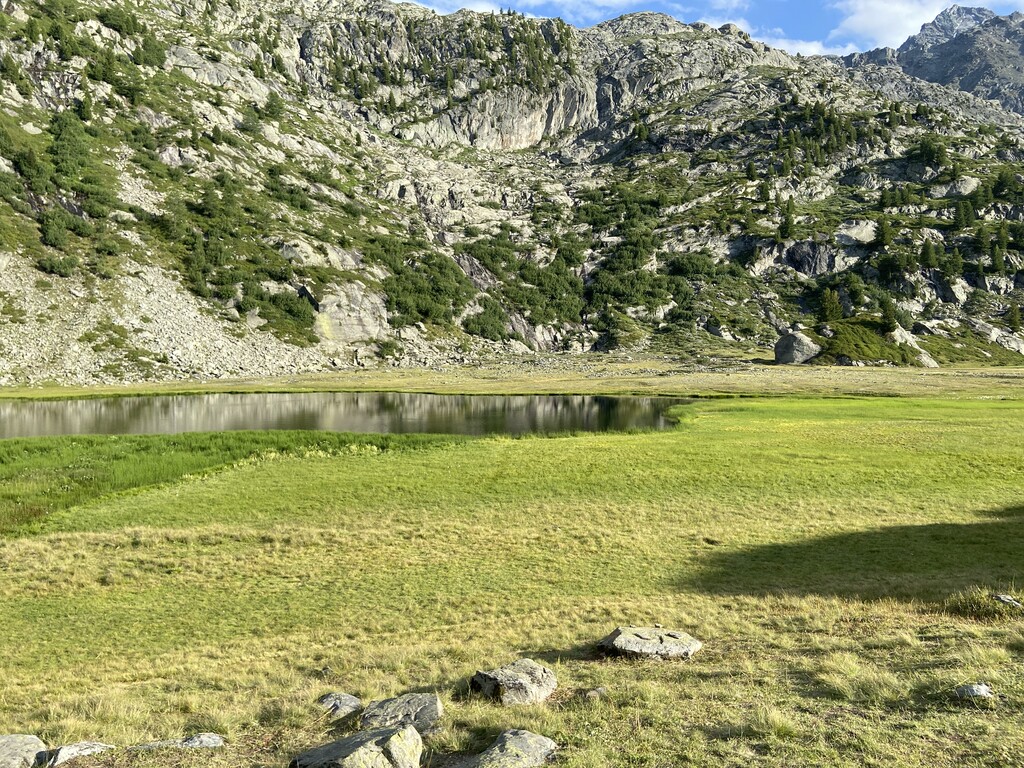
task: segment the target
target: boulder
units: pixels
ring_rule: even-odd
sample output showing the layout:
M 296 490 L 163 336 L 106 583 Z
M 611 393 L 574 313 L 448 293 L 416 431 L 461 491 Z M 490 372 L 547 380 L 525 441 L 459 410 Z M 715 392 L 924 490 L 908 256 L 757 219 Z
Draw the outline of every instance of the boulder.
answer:
M 45 759 L 46 745 L 35 735 L 0 735 L 0 768 L 30 768 Z
M 990 685 L 983 683 L 974 683 L 959 686 L 954 691 L 955 697 L 962 700 L 990 700 L 994 698 L 994 693 Z
M 822 348 L 806 335 L 798 331 L 794 331 L 782 336 L 775 345 L 775 363 L 780 364 L 803 364 L 820 353 Z
M 421 736 L 411 724 L 396 728 L 383 728 L 364 731 L 344 739 L 321 746 L 300 754 L 291 761 L 290 768 L 419 768 L 423 746 Z
M 553 693 L 557 686 L 556 677 L 552 670 L 530 659 L 521 659 L 497 669 L 477 672 L 472 679 L 470 685 L 472 690 L 480 692 L 486 697 L 498 700 L 502 705 L 507 706 L 542 703 Z
M 362 701 L 358 698 L 349 694 L 341 692 L 332 692 L 320 697 L 316 703 L 329 712 L 328 715 L 331 719 L 342 719 L 362 709 Z
M 698 640 L 684 632 L 659 628 L 635 627 L 618 627 L 599 643 L 599 647 L 607 653 L 635 658 L 687 659 L 701 649 L 703 644 Z
M 1008 606 L 1019 609 L 1024 609 L 1024 605 L 1018 600 L 1011 595 L 1007 594 L 993 594 L 992 598 L 997 601 Z
M 436 694 L 407 694 L 393 698 L 372 702 L 367 706 L 360 719 L 360 727 L 364 729 L 377 729 L 411 725 L 421 734 L 426 734 L 436 727 L 444 712 L 442 702 Z
M 223 737 L 214 733 L 201 733 L 190 737 L 155 741 L 133 747 L 130 749 L 139 750 L 170 749 L 213 749 L 225 746 L 225 741 Z
M 50 752 L 46 764 L 48 768 L 53 768 L 80 757 L 97 754 L 115 749 L 115 746 L 96 742 L 79 742 L 74 744 L 63 746 Z
M 557 744 L 549 738 L 523 730 L 509 730 L 500 734 L 492 746 L 480 755 L 473 768 L 533 768 L 544 765 L 551 757 L 557 749 Z

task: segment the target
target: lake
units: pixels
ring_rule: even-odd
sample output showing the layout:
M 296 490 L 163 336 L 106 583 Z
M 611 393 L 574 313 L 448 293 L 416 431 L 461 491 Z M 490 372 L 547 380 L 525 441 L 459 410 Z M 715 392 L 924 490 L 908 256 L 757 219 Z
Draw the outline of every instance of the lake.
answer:
M 474 435 L 614 431 L 634 429 L 663 429 L 674 424 L 665 414 L 667 409 L 688 402 L 679 398 L 583 396 L 477 396 L 366 392 L 362 393 L 236 394 L 136 397 L 44 401 L 0 400 L 0 438 L 85 434 L 159 434 L 243 430 L 317 430 L 370 433 L 448 433 Z

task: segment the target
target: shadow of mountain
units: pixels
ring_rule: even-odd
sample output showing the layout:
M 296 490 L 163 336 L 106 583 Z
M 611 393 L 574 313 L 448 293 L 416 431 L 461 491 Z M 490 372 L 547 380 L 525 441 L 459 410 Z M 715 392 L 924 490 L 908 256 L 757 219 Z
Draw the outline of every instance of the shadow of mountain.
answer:
M 720 594 L 785 594 L 834 596 L 870 599 L 884 598 L 940 600 L 957 591 L 976 585 L 1004 585 L 1024 582 L 1024 505 L 984 514 L 978 522 L 961 524 L 945 523 L 893 527 L 835 535 L 789 543 L 771 544 L 730 552 L 711 552 L 705 559 L 703 567 L 679 586 Z

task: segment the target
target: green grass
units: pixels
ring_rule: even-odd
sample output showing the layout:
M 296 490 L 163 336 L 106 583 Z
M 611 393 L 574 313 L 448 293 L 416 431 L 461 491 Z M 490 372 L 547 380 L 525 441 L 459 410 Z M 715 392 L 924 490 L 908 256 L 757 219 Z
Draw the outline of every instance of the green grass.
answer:
M 1024 758 L 1024 618 L 978 619 L 947 610 L 947 599 L 979 585 L 1009 591 L 1020 582 L 1024 475 L 1023 401 L 791 397 L 704 401 L 678 429 L 659 433 L 508 439 L 391 441 L 298 433 L 136 438 L 69 438 L 1 443 L 3 487 L 24 481 L 26 490 L 0 499 L 9 534 L 0 541 L 0 732 L 35 732 L 54 744 L 90 738 L 121 744 L 203 730 L 225 731 L 232 743 L 222 755 L 191 756 L 182 764 L 117 754 L 82 765 L 282 766 L 297 751 L 331 737 L 312 703 L 320 693 L 343 689 L 368 699 L 413 690 L 438 690 L 449 709 L 441 732 L 427 741 L 432 752 L 482 748 L 505 727 L 524 727 L 557 739 L 565 766 L 761 765 L 766 766 L 1015 766 Z M 548 706 L 505 710 L 462 694 L 472 673 L 524 655 L 551 664 L 561 689 Z M 677 626 L 707 643 L 691 662 L 658 664 L 602 660 L 592 644 L 620 623 Z M 949 697 L 956 684 L 989 681 L 1001 697 L 992 709 L 967 706 Z M 47 514 L 26 519 L 16 503 L 21 495 L 48 501 Z M 574 691 L 607 686 L 608 702 L 585 702 Z M 82 481 L 73 468 L 90 461 L 97 479 Z

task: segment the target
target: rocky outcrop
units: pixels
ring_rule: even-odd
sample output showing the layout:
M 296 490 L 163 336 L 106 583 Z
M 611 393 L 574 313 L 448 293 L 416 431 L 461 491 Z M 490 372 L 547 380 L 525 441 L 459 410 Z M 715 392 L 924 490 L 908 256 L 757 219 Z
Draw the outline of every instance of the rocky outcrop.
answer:
M 60 747 L 48 753 L 46 764 L 47 768 L 54 768 L 75 759 L 110 751 L 116 749 L 115 746 L 97 742 L 90 742 L 86 741 Z
M 359 711 L 363 708 L 362 701 L 358 698 L 349 694 L 340 692 L 333 692 L 324 695 L 317 700 L 317 704 L 326 710 L 328 717 L 333 720 L 341 720 Z
M 471 680 L 471 689 L 506 706 L 543 703 L 557 688 L 556 676 L 552 670 L 530 659 L 521 659 L 502 667 L 488 671 L 478 671 Z
M 776 364 L 804 364 L 822 352 L 822 348 L 806 335 L 798 331 L 792 331 L 782 336 L 776 343 L 774 350 Z
M 889 335 L 890 340 L 897 345 L 909 347 L 916 352 L 916 360 L 922 367 L 931 368 L 938 368 L 939 366 L 932 356 L 920 346 L 913 334 L 898 325 Z
M 494 743 L 472 763 L 472 768 L 537 768 L 548 762 L 557 750 L 558 746 L 553 740 L 525 730 L 511 730 L 501 733 Z
M 691 657 L 703 647 L 702 642 L 684 632 L 676 630 L 668 630 L 658 627 L 618 627 L 597 645 L 608 654 L 633 658 L 686 659 Z
M 45 760 L 46 752 L 46 746 L 37 736 L 27 735 L 5 735 L 0 737 L 0 768 L 32 768 L 41 760 Z
M 423 746 L 421 737 L 414 727 L 407 725 L 399 728 L 383 728 L 361 732 L 349 737 L 302 753 L 291 761 L 290 768 L 419 768 Z
M 421 734 L 426 734 L 435 729 L 444 713 L 442 702 L 436 694 L 420 694 L 414 693 L 383 700 L 373 701 L 366 707 L 360 719 L 360 727 L 364 729 L 375 729 L 411 725 Z
M 163 750 L 219 749 L 225 747 L 225 740 L 221 735 L 214 733 L 200 733 L 193 736 L 155 741 L 129 748 L 140 751 Z

